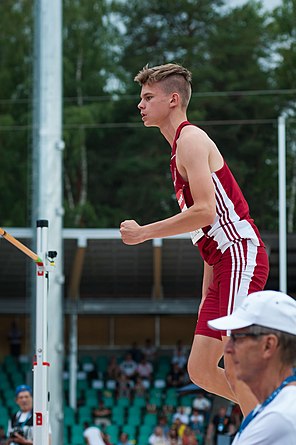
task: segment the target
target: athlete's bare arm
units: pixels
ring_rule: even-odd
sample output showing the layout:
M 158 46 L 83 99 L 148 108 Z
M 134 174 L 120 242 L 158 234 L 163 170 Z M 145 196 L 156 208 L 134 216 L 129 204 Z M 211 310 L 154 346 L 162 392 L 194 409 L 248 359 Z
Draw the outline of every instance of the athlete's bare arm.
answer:
M 182 133 L 178 141 L 177 156 L 177 166 L 180 173 L 189 183 L 194 204 L 187 210 L 171 217 L 154 223 L 143 226 L 138 225 L 135 220 L 128 220 L 121 223 L 120 230 L 123 242 L 131 245 L 141 243 L 149 239 L 166 237 L 188 232 L 195 230 L 213 223 L 215 216 L 215 197 L 214 186 L 211 177 L 211 168 L 210 163 L 214 144 L 203 132 L 197 129 L 194 132 L 194 127 L 183 129 Z

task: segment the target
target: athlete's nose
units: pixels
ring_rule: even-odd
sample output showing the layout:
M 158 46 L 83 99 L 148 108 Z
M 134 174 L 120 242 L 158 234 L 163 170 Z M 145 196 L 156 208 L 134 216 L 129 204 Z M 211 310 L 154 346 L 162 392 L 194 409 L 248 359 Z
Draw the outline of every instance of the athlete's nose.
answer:
M 143 101 L 142 98 L 138 105 L 139 110 L 140 109 L 143 109 L 144 108 L 143 103 Z

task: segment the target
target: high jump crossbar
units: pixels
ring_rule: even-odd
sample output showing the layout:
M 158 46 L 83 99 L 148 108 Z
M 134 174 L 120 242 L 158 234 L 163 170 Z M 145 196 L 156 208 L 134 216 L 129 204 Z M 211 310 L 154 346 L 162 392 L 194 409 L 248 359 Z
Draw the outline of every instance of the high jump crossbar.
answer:
M 48 265 L 54 265 L 54 259 L 58 253 L 47 250 L 47 244 L 48 220 L 38 220 L 36 224 L 37 226 L 37 253 L 35 253 L 0 227 L 0 235 L 33 260 L 36 264 L 36 334 L 35 355 L 33 363 L 33 419 L 34 445 L 45 445 L 49 443 L 49 412 L 48 369 L 50 365 L 47 359 L 47 316 L 48 284 Z

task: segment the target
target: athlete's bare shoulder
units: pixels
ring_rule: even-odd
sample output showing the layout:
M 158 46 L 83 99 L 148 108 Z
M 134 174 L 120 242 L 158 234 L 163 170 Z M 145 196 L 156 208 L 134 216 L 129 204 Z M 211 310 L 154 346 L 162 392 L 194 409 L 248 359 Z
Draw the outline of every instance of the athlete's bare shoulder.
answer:
M 193 125 L 188 125 L 182 129 L 177 145 L 179 151 L 178 156 L 180 160 L 187 154 L 192 154 L 196 153 L 196 155 L 201 156 L 206 156 L 208 159 L 209 165 L 212 172 L 219 170 L 223 165 L 223 158 L 216 145 L 206 132 L 199 128 Z

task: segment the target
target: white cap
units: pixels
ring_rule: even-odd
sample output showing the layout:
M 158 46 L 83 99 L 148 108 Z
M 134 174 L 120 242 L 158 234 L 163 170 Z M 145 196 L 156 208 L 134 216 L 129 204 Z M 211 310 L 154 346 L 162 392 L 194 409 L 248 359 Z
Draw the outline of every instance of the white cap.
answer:
M 296 336 L 296 301 L 291 297 L 281 292 L 267 290 L 253 293 L 246 297 L 242 305 L 237 308 L 231 315 L 222 317 L 209 321 L 208 324 L 212 329 L 221 330 L 231 330 L 238 329 L 250 326 L 254 324 L 292 334 Z

